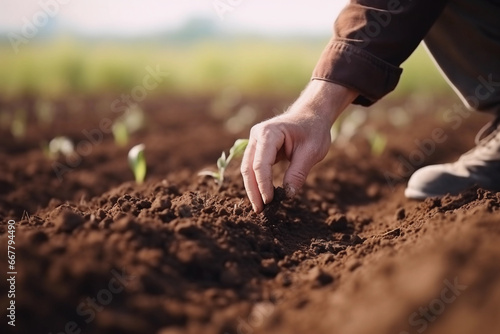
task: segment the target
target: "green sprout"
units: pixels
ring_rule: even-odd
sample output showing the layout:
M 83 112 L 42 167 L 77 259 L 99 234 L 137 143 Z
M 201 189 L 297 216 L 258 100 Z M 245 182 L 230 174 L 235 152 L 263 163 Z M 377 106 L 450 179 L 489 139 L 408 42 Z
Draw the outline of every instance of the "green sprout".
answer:
M 42 143 L 42 148 L 44 155 L 50 159 L 55 159 L 59 157 L 59 156 L 63 156 L 67 157 L 73 155 L 75 151 L 73 142 L 67 137 L 63 136 L 59 136 L 53 138 L 47 145 L 46 141 L 43 145 Z
M 221 155 L 217 161 L 217 166 L 218 170 L 217 172 L 211 171 L 207 171 L 207 170 L 199 172 L 198 175 L 204 176 L 208 176 L 212 177 L 219 186 L 219 187 L 223 185 L 225 171 L 229 164 L 232 159 L 242 156 L 248 144 L 248 139 L 237 139 L 231 148 L 227 157 L 224 150 Z
M 227 119 L 224 125 L 226 130 L 232 134 L 236 134 L 244 130 L 256 120 L 257 110 L 253 107 L 249 105 L 244 105 L 231 117 Z
M 367 121 L 367 114 L 365 110 L 357 109 L 348 114 L 340 117 L 333 125 L 330 131 L 332 143 L 335 143 L 340 146 L 349 147 L 349 140 L 356 134 L 360 134 L 370 143 L 371 153 L 375 156 L 380 156 L 384 151 L 387 145 L 387 138 L 382 134 L 368 125 L 366 125 Z M 365 127 L 363 130 L 360 128 Z
M 145 179 L 146 173 L 147 168 L 146 161 L 144 154 L 145 144 L 138 144 L 130 149 L 128 155 L 128 159 L 129 165 L 133 172 L 136 182 L 139 184 L 143 183 L 144 179 Z
M 27 118 L 26 111 L 23 109 L 19 109 L 14 113 L 14 117 L 11 124 L 11 132 L 14 137 L 18 139 L 22 138 L 25 136 L 26 132 L 26 128 Z
M 374 156 L 380 156 L 385 150 L 387 144 L 387 140 L 386 136 L 375 130 L 374 130 L 367 133 L 366 136 L 369 142 L 371 147 L 371 151 Z
M 137 106 L 133 106 L 128 108 L 122 117 L 118 118 L 112 125 L 112 131 L 115 141 L 117 145 L 122 147 L 126 146 L 129 140 L 130 134 L 131 134 L 141 129 L 144 125 L 144 111 Z
M 127 145 L 129 138 L 129 133 L 125 123 L 121 121 L 117 120 L 119 121 L 114 122 L 112 126 L 112 131 L 114 138 L 115 142 L 118 146 L 123 147 Z
M 390 122 L 394 127 L 399 128 L 409 125 L 412 121 L 412 114 L 406 109 L 399 107 L 395 107 L 390 109 L 387 113 L 389 124 Z
M 342 115 L 333 125 L 331 129 L 331 139 L 332 143 L 338 141 L 341 145 L 345 143 L 356 134 L 359 128 L 366 122 L 367 118 L 367 114 L 365 110 L 359 109 L 355 109 L 350 113 L 346 115 Z
M 47 101 L 40 100 L 36 102 L 35 109 L 35 113 L 38 121 L 43 124 L 48 125 L 52 124 L 53 121 L 55 117 L 55 110 L 53 105 Z

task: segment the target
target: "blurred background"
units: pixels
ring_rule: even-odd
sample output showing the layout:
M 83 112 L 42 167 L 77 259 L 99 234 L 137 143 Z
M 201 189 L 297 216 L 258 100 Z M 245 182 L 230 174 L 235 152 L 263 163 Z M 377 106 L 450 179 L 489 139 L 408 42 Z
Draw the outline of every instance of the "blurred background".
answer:
M 129 91 L 143 80 L 147 66 L 160 68 L 169 74 L 151 94 L 188 96 L 211 95 L 229 90 L 245 96 L 277 96 L 292 97 L 299 93 L 308 81 L 321 52 L 331 36 L 333 21 L 347 1 L 310 0 L 306 1 L 222 0 L 161 1 L 157 0 L 82 0 L 1 0 L 0 5 L 0 95 L 5 99 L 27 96 L 51 99 L 73 94 L 117 94 Z M 430 93 L 450 94 L 449 89 L 424 51 L 421 46 L 403 66 L 405 70 L 400 84 L 391 97 L 411 94 L 425 95 Z

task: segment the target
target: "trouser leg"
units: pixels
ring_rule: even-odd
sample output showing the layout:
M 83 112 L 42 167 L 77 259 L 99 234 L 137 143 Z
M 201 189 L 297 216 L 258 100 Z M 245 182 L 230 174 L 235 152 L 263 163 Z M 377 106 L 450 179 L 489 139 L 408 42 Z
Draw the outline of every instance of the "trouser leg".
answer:
M 484 0 L 451 0 L 424 40 L 426 47 L 447 79 L 465 104 L 472 109 L 500 114 L 500 2 Z

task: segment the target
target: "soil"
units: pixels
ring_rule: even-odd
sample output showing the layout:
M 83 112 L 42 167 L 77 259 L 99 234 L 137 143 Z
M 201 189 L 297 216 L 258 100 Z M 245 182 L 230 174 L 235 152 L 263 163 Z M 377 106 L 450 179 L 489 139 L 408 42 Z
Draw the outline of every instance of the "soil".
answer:
M 346 145 L 334 144 L 325 160 L 313 169 L 302 192 L 292 199 L 283 198 L 283 189 L 276 188 L 276 199 L 259 215 L 252 212 L 243 187 L 237 164 L 233 162 L 221 189 L 209 178 L 196 175 L 203 168 L 213 168 L 222 150 L 228 151 L 235 139 L 247 137 L 249 125 L 233 134 L 224 127 L 227 116 L 243 106 L 252 106 L 258 121 L 272 116 L 274 110 L 282 110 L 292 99 L 247 99 L 225 113 L 214 113 L 210 97 L 185 99 L 169 97 L 152 98 L 141 104 L 149 121 L 146 128 L 133 135 L 128 147 L 116 147 L 110 134 L 98 132 L 100 121 L 109 116 L 112 97 L 73 97 L 53 102 L 56 116 L 49 125 L 36 119 L 36 98 L 0 101 L 0 109 L 8 113 L 24 107 L 29 117 L 26 137 L 15 140 L 7 128 L 2 128 L 0 155 L 0 247 L 6 255 L 9 219 L 16 220 L 16 327 L 6 325 L 7 293 L 1 293 L 1 333 L 216 333 L 435 333 L 500 333 L 498 306 L 500 302 L 500 227 L 499 220 L 500 194 L 474 187 L 459 195 L 416 202 L 403 198 L 404 184 L 415 167 L 452 160 L 472 146 L 475 133 L 489 118 L 485 115 L 463 113 L 452 124 L 442 117 L 457 101 L 449 99 L 427 100 L 411 97 L 403 101 L 382 102 L 369 110 L 370 120 Z M 53 167 L 70 165 L 63 156 L 54 161 L 44 156 L 39 144 L 61 134 L 78 143 L 87 140 L 84 130 L 93 135 L 89 151 L 58 177 Z M 145 183 L 137 186 L 127 165 L 127 149 L 138 143 L 145 143 L 148 173 Z M 382 133 L 388 142 L 382 154 L 373 154 L 365 133 Z M 410 111 L 414 118 L 407 125 L 393 126 L 388 120 L 402 109 Z M 438 143 L 431 140 L 435 129 L 443 129 Z M 276 166 L 276 186 L 285 165 Z M 10 289 L 6 278 L 0 281 L 2 292 Z M 4 254 L 1 266 L 8 272 Z

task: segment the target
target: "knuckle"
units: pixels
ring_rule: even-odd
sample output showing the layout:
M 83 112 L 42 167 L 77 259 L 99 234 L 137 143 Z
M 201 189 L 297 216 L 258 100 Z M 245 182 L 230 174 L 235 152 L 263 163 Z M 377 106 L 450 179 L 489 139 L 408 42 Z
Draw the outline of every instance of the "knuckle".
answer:
M 258 129 L 257 130 L 258 125 L 254 125 L 250 130 L 250 138 L 252 138 L 256 137 Z
M 271 165 L 267 164 L 260 160 L 257 161 L 253 163 L 253 169 L 255 173 L 257 178 L 261 180 L 266 180 L 270 178 L 271 176 Z
M 301 171 L 295 171 L 291 173 L 290 177 L 295 181 L 300 184 L 302 184 L 305 180 L 307 176 L 307 175 L 305 172 Z
M 254 162 L 253 166 L 253 170 L 257 173 L 262 173 L 265 169 L 265 165 L 261 162 L 263 161 L 258 160 Z
M 260 136 L 262 134 L 263 130 L 265 127 L 265 123 L 260 123 L 253 126 L 250 131 L 250 135 L 253 136 Z
M 261 135 L 266 138 L 272 137 L 275 134 L 276 130 L 276 124 L 264 123 L 261 128 L 260 131 L 261 131 Z
M 245 164 L 244 166 L 243 163 L 240 167 L 240 171 L 243 176 L 245 177 L 250 175 L 251 173 L 251 169 Z
M 260 123 L 252 127 L 250 131 L 250 136 L 254 138 L 257 138 L 261 140 L 266 140 L 274 137 L 276 133 L 278 128 L 277 125 L 268 121 L 267 121 Z

